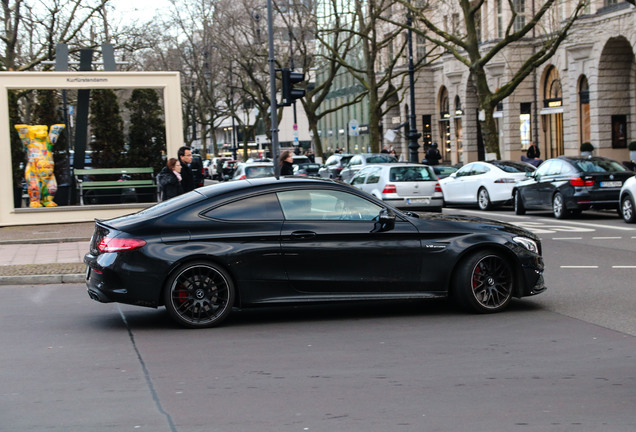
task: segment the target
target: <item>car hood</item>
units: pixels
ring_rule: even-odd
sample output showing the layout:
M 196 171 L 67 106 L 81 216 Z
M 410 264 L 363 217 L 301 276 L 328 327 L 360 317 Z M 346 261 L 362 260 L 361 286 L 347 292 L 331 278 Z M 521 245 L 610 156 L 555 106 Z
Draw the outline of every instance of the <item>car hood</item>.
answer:
M 486 218 L 450 215 L 442 215 L 434 213 L 412 212 L 416 214 L 416 217 L 409 216 L 409 220 L 421 231 L 450 232 L 472 232 L 481 231 L 485 233 L 493 233 L 493 231 L 504 232 L 513 235 L 517 235 L 527 237 L 539 242 L 538 236 L 527 230 L 509 223 Z

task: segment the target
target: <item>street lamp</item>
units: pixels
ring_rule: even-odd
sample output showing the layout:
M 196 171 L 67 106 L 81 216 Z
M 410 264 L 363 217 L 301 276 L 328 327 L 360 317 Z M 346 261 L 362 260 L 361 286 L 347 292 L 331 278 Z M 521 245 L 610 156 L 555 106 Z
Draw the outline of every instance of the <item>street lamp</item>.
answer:
M 408 34 L 408 49 L 409 63 L 408 67 L 410 83 L 409 85 L 410 95 L 410 106 L 409 123 L 408 138 L 409 162 L 415 163 L 419 163 L 418 153 L 419 145 L 417 141 L 422 136 L 417 131 L 416 125 L 415 104 L 414 73 L 413 52 L 412 29 L 412 15 L 410 9 L 407 14 Z

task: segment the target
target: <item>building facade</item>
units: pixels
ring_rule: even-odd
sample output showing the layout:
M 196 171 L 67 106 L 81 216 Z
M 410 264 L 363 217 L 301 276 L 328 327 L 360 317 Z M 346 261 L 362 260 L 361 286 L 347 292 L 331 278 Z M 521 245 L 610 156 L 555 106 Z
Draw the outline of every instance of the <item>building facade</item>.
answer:
M 495 113 L 501 158 L 519 161 L 532 140 L 538 144 L 543 159 L 564 155 L 578 155 L 582 142 L 591 142 L 595 148 L 594 153 L 621 161 L 629 160 L 628 143 L 636 140 L 636 8 L 628 2 L 615 3 L 611 0 L 595 0 L 588 5 L 551 59 L 534 70 L 511 95 L 499 104 Z M 493 158 L 483 150 L 480 122 L 483 118 L 469 69 L 450 55 L 444 55 L 419 71 L 415 82 L 417 129 L 423 134 L 422 143 L 437 142 L 446 162 L 454 164 Z M 490 87 L 495 89 L 508 82 L 522 61 L 531 56 L 542 42 L 541 36 L 522 40 L 496 57 L 486 69 Z M 495 43 L 500 33 L 507 2 L 487 0 L 480 18 L 483 40 Z M 405 102 L 389 117 L 384 119 L 384 124 L 406 121 L 408 110 Z M 573 1 L 566 0 L 557 5 L 557 12 L 562 20 L 573 10 Z M 525 10 L 534 10 L 541 4 L 526 0 Z M 404 138 L 396 143 L 404 153 L 409 153 Z M 423 144 L 420 148 L 420 160 L 425 152 Z

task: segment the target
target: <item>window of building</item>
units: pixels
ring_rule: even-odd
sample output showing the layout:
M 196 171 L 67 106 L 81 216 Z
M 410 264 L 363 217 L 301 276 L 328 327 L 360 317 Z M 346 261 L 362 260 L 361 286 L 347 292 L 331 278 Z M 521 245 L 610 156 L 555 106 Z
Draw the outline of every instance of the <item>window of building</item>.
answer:
M 587 78 L 584 76 L 580 79 L 578 96 L 579 100 L 579 108 L 580 140 L 579 144 L 590 141 L 591 137 L 590 127 L 591 123 L 589 97 L 589 86 Z
M 503 16 L 503 11 L 502 0 L 496 0 L 496 4 L 497 24 L 497 37 L 499 38 L 503 38 L 504 33 Z
M 424 36 L 419 34 L 416 37 L 416 60 L 419 61 L 425 60 L 427 52 L 426 51 L 426 40 Z
M 513 6 L 516 13 L 517 14 L 514 21 L 514 31 L 520 31 L 524 27 L 526 23 L 525 18 L 525 0 L 513 0 Z

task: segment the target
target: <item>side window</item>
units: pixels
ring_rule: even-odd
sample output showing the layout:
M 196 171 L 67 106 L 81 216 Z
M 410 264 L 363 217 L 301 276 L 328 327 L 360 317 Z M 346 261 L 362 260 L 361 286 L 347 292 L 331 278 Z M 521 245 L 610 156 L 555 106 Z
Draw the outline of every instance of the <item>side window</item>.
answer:
M 459 177 L 466 176 L 470 175 L 471 169 L 472 171 L 472 163 L 461 168 L 456 172 L 456 176 Z
M 286 220 L 339 220 L 370 221 L 377 217 L 382 207 L 356 195 L 340 191 L 328 190 L 310 189 L 279 192 L 278 197 Z
M 365 183 L 365 179 L 367 175 L 369 172 L 369 170 L 364 170 L 364 169 L 355 174 L 354 176 L 351 180 L 351 184 L 354 185 L 364 184 Z
M 551 167 L 554 162 L 555 161 L 547 161 L 540 165 L 536 172 L 537 177 L 538 176 L 543 176 L 548 175 L 548 173 L 551 169 Z
M 232 221 L 263 220 L 283 220 L 283 214 L 275 194 L 266 194 L 268 195 L 255 196 L 227 203 L 206 212 L 202 215 L 209 218 Z
M 373 167 L 369 172 L 367 179 L 367 184 L 375 184 L 379 183 L 381 171 L 383 169 L 380 167 Z
M 490 171 L 490 168 L 488 166 L 481 164 L 475 164 L 474 168 L 472 172 L 472 175 L 478 175 L 485 174 Z

